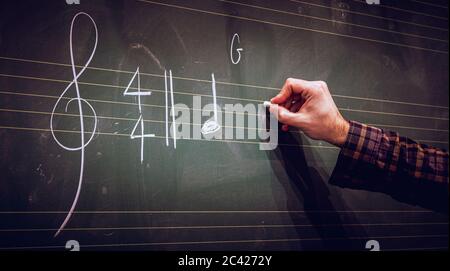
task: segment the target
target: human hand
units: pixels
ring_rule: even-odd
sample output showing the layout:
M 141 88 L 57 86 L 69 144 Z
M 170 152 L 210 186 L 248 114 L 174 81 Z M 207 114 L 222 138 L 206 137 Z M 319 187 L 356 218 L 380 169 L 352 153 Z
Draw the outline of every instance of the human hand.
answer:
M 274 113 L 278 111 L 277 118 L 283 124 L 282 129 L 287 132 L 289 126 L 297 127 L 312 139 L 323 140 L 332 144 L 340 147 L 345 143 L 349 129 L 349 123 L 343 118 L 333 100 L 326 83 L 321 81 L 308 81 L 289 78 L 278 95 L 271 99 L 270 112 Z

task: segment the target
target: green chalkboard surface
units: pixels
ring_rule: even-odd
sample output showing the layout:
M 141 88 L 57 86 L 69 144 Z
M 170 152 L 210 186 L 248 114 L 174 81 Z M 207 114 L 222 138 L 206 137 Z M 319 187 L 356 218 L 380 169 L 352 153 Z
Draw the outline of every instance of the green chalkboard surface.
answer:
M 260 136 L 275 126 L 262 117 L 261 104 L 275 95 L 288 77 L 326 81 L 344 117 L 401 133 L 426 144 L 448 149 L 449 109 L 448 2 L 443 0 L 423 1 L 400 0 L 370 4 L 357 0 L 283 0 L 277 1 L 247 0 L 146 0 L 14 1 L 1 1 L 0 16 L 0 250 L 39 249 L 66 250 L 66 244 L 77 243 L 82 250 L 365 250 L 367 240 L 377 240 L 382 250 L 448 249 L 448 215 L 398 201 L 385 194 L 339 188 L 328 183 L 339 153 L 339 148 L 306 137 L 297 130 L 278 134 L 278 146 L 272 150 L 260 150 L 268 139 Z M 222 128 L 209 136 L 202 133 L 203 124 L 215 116 Z M 243 114 L 227 113 L 227 105 L 242 105 Z

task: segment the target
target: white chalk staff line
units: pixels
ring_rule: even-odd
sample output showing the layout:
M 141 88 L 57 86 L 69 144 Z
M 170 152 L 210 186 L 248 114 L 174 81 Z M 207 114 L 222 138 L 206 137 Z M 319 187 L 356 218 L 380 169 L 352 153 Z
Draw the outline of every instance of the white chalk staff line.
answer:
M 388 128 L 396 128 L 412 130 L 434 131 L 437 132 L 449 132 L 449 129 L 441 129 L 421 127 L 417 127 L 396 125 L 376 123 L 366 123 L 369 125 L 376 126 L 380 126 Z M 45 95 L 28 93 L 15 92 L 1 91 L 0 89 L 0 94 L 7 95 L 25 96 L 30 97 L 35 97 L 49 99 L 56 99 L 59 97 L 49 95 Z M 130 106 L 134 106 L 135 104 L 127 102 L 111 101 L 106 100 L 90 99 L 85 99 L 90 102 L 97 103 L 113 104 Z M 33 110 L 8 109 L 0 109 L 0 110 L 7 111 L 7 110 L 16 112 L 27 111 L 31 112 Z M 145 104 L 142 106 L 146 107 L 163 108 L 163 106 L 159 105 L 149 104 Z M 246 114 L 241 112 L 233 112 L 237 115 L 248 115 L 253 116 L 253 115 L 257 116 L 257 114 L 249 113 Z M 111 116 L 109 117 L 104 117 L 102 118 L 119 119 L 125 119 L 127 118 L 122 118 Z M 231 112 L 224 111 L 219 109 L 218 112 L 227 114 L 231 114 Z M 163 121 L 151 120 L 151 122 L 161 122 Z M 197 111 L 200 109 L 193 108 L 192 111 Z M 175 109 L 180 109 L 182 108 L 175 107 Z M 62 98 L 65 99 L 70 99 L 68 98 Z
M 131 231 L 148 230 L 188 230 L 221 229 L 234 229 L 257 228 L 305 228 L 316 227 L 312 224 L 257 224 L 255 225 L 200 225 L 178 226 L 136 226 L 132 227 L 128 226 L 122 227 L 88 227 L 66 228 L 65 231 L 100 231 L 123 230 Z M 334 224 L 320 224 L 321 227 L 339 227 L 343 226 L 348 227 L 403 227 L 426 226 L 432 226 L 449 225 L 449 222 L 402 222 L 400 223 L 366 223 L 358 224 L 354 223 Z M 10 228 L 6 229 L 0 229 L 0 232 L 37 232 L 54 231 L 54 228 Z
M 204 139 L 188 138 L 183 138 L 183 140 L 191 141 L 212 142 L 236 143 L 237 144 L 261 144 L 260 141 L 233 140 L 221 139 L 212 139 L 208 140 Z M 299 148 L 310 148 L 327 149 L 340 150 L 340 148 L 328 144 L 320 145 L 289 144 L 279 143 L 278 146 L 298 147 Z M 30 131 L 49 132 L 49 129 L 28 127 L 8 126 L 0 126 L 0 129 L 12 130 L 25 131 Z M 125 137 L 123 136 L 129 137 L 129 134 L 123 134 L 115 132 L 114 133 L 104 132 L 97 132 L 96 135 L 116 136 Z M 440 141 L 420 140 L 416 140 L 416 142 L 423 142 L 444 144 L 448 145 L 448 141 Z M 56 132 L 76 134 L 80 134 L 80 131 L 68 130 L 53 130 Z M 159 136 L 155 135 L 154 138 L 165 139 L 165 136 Z
M 372 5 L 379 8 L 384 8 L 399 11 L 406 13 L 428 17 L 444 21 L 448 21 L 448 17 L 444 17 L 432 14 L 421 12 L 413 10 L 400 8 L 392 6 L 382 4 L 381 2 L 379 5 Z M 367 4 L 366 0 L 352 0 L 352 1 L 363 5 L 367 5 Z
M 75 211 L 76 214 L 106 214 L 104 215 L 113 214 L 111 215 L 118 214 L 268 214 L 273 213 L 277 214 L 282 213 L 282 214 L 297 213 L 348 213 L 377 214 L 379 213 L 384 214 L 394 214 L 409 213 L 407 214 L 426 213 L 431 214 L 435 212 L 428 210 L 413 210 L 407 209 L 409 210 L 307 210 L 309 211 L 303 210 L 83 210 Z M 57 214 L 66 213 L 63 211 L 58 211 L 42 210 L 40 211 L 0 211 L 0 215 L 16 215 L 39 214 Z
M 391 112 L 386 112 L 365 110 L 344 108 L 340 107 L 339 110 L 344 111 L 356 112 L 365 113 L 375 114 L 390 115 L 415 118 L 427 119 L 431 119 L 443 121 L 448 121 L 448 118 L 437 117 L 418 115 L 406 114 Z M 54 82 L 61 83 L 71 83 L 67 80 L 54 79 L 35 77 L 15 75 L 4 74 L 0 74 L 0 76 L 32 80 L 37 80 Z M 86 85 L 91 86 L 95 86 L 109 88 L 123 88 L 123 86 L 110 85 L 106 84 L 91 83 L 85 82 L 78 82 L 78 84 Z M 251 101 L 263 103 L 265 100 L 249 99 L 232 97 L 222 96 L 217 97 L 223 99 L 228 99 L 244 101 Z M 212 97 L 211 95 L 183 92 L 177 92 L 173 91 L 173 93 L 178 95 L 193 96 Z M 165 90 L 153 89 L 149 89 L 141 88 L 145 90 L 150 90 L 154 92 L 159 92 L 163 93 Z
M 346 99 L 352 99 L 368 101 L 374 102 L 398 104 L 415 106 L 426 107 L 439 108 L 448 110 L 450 108 L 447 106 L 435 105 L 411 102 L 392 100 L 380 99 L 376 98 L 364 97 L 336 94 L 332 94 L 333 97 L 341 98 Z M 1 60 L 15 61 L 29 63 L 47 65 L 51 65 L 65 67 L 70 67 L 70 65 L 65 63 L 61 63 L 26 59 L 20 58 L 16 58 L 0 56 Z M 250 88 L 267 90 L 274 91 L 280 91 L 280 88 L 272 87 L 268 86 L 264 86 L 249 84 L 244 84 L 220 81 L 216 81 L 216 84 L 230 86 Z M 58 82 L 67 82 L 62 80 L 39 77 L 23 76 L 18 75 L 2 74 L 0 72 L 0 76 L 9 77 L 13 77 L 36 80 L 42 80 Z M 128 74 L 133 74 L 133 71 L 120 70 L 89 66 L 88 69 L 99 71 L 123 73 Z M 213 81 L 206 79 L 201 79 L 185 77 L 180 77 L 174 76 L 173 78 L 177 80 L 181 80 L 205 83 L 209 84 Z M 144 76 L 157 77 L 161 78 L 164 76 L 159 74 L 145 73 L 140 74 Z M 118 87 L 118 86 L 104 84 L 84 83 L 86 84 L 90 84 L 103 86 Z M 83 66 L 76 66 L 77 68 L 81 68 Z
M 390 17 L 385 17 L 377 15 L 354 11 L 323 5 L 315 3 L 310 3 L 299 0 L 289 0 L 292 2 L 299 3 L 307 5 L 321 8 L 329 10 L 334 10 L 362 16 L 366 17 L 379 19 L 384 21 L 388 21 L 400 23 L 414 26 L 419 27 L 432 29 L 441 31 L 446 32 L 448 32 L 448 29 L 441 27 L 434 26 L 417 23 L 397 19 Z
M 321 17 L 303 14 L 282 10 L 275 9 L 262 6 L 252 5 L 244 3 L 234 1 L 226 0 L 218 0 L 218 1 L 226 3 L 258 9 L 268 11 L 300 17 L 308 18 L 310 19 L 323 21 L 327 22 L 334 23 L 338 22 L 339 24 L 346 25 L 378 31 L 395 34 L 413 37 L 414 38 L 425 39 L 448 44 L 450 42 L 447 40 L 426 36 L 398 31 L 385 29 L 381 28 L 364 25 L 346 22 L 344 21 L 334 20 Z
M 186 138 L 182 139 L 188 141 L 211 142 L 215 143 L 220 142 L 229 143 L 258 145 L 261 144 L 261 141 L 232 140 L 224 139 L 208 139 Z M 327 144 L 321 145 L 314 145 L 292 144 L 285 144 L 281 143 L 277 146 L 282 146 L 311 148 L 328 149 L 339 150 L 340 148 Z M 29 127 L 7 126 L 0 126 L 0 129 L 10 130 L 25 131 L 46 132 L 50 132 L 50 129 Z M 125 134 L 114 132 L 115 133 L 105 132 L 96 132 L 97 135 L 115 136 L 122 137 L 129 137 L 129 134 Z M 81 131 L 67 130 L 56 130 L 55 128 L 54 132 L 66 133 L 73 134 L 79 134 Z M 156 135 L 152 138 L 165 139 L 165 136 L 160 136 Z
M 424 131 L 439 132 L 447 133 L 450 131 L 447 129 L 440 129 L 420 127 L 415 127 L 394 125 L 377 123 L 366 123 L 369 125 L 378 127 L 393 128 L 412 130 Z M 38 114 L 50 114 L 49 112 L 30 110 L 13 109 L 5 108 L 0 108 L 0 111 L 7 112 L 23 113 Z M 27 94 L 12 92 L 8 92 L 0 91 L 0 94 L 11 95 L 26 96 L 42 98 L 56 99 L 57 97 L 53 96 L 34 94 Z M 90 99 L 89 101 L 95 103 L 117 104 L 120 105 L 134 106 L 134 104 L 125 102 L 121 102 L 109 101 Z M 121 120 L 132 121 L 136 119 L 111 116 L 98 116 L 98 118 L 113 120 Z M 246 115 L 241 112 L 230 112 L 219 110 L 219 112 L 227 114 Z M 256 128 L 248 127 L 233 126 L 231 128 L 242 129 L 253 129 L 260 130 Z M 143 120 L 147 122 L 163 123 L 163 121 L 157 120 Z M 154 107 L 159 109 L 163 106 L 153 105 L 145 105 L 143 106 Z M 56 115 L 75 116 L 77 115 L 59 113 Z M 177 124 L 185 124 L 200 125 L 200 124 L 181 122 Z M 421 140 L 427 142 L 432 142 L 436 143 L 435 141 Z M 166 142 L 168 139 L 168 135 L 166 132 Z M 93 116 L 86 115 L 85 117 L 89 117 L 92 118 Z M 255 115 L 257 114 L 248 113 L 248 115 Z M 224 128 L 230 128 L 229 126 L 224 126 Z M 295 133 L 297 131 L 290 131 Z M 300 130 L 299 133 L 303 133 Z M 193 110 L 198 110 L 194 108 Z
M 368 123 L 367 125 L 379 127 L 393 128 L 397 128 L 411 130 L 427 131 L 436 132 L 448 133 L 450 130 L 440 129 L 425 128 L 402 126 L 376 124 Z M 0 108 L 0 112 L 24 113 L 25 114 L 33 114 L 50 115 L 51 112 L 38 111 L 32 110 L 10 109 L 6 108 Z M 138 119 L 109 116 L 102 116 L 98 115 L 94 116 L 90 115 L 85 115 L 85 118 L 92 118 L 97 117 L 98 119 L 113 120 L 118 120 L 134 122 L 138 121 Z M 223 125 L 223 128 L 241 129 L 250 130 L 266 130 L 262 128 L 249 127 L 239 126 L 231 126 Z M 55 115 L 74 117 L 79 117 L 75 114 L 65 113 L 55 113 Z M 166 123 L 165 121 L 148 119 L 145 119 L 144 122 L 155 123 Z M 177 124 L 186 124 L 200 126 L 202 125 L 200 124 L 189 122 L 177 122 Z M 291 133 L 298 133 L 303 134 L 303 131 L 298 131 L 292 130 Z M 423 140 L 421 141 L 430 142 L 427 140 Z M 167 141 L 169 136 L 166 136 Z
M 152 4 L 174 8 L 202 13 L 212 15 L 231 18 L 241 20 L 262 23 L 275 26 L 307 31 L 312 32 L 328 35 L 348 38 L 363 41 L 382 44 L 412 49 L 431 52 L 435 53 L 448 55 L 450 53 L 447 51 L 441 50 L 421 47 L 412 45 L 394 42 L 390 42 L 386 41 L 345 34 L 335 33 L 335 32 L 312 29 L 306 27 L 296 26 L 280 23 L 247 17 L 212 11 L 198 9 L 185 6 L 163 3 L 155 1 L 145 0 L 135 0 L 144 3 Z
M 340 237 L 332 238 L 297 238 L 293 239 L 289 238 L 281 239 L 254 239 L 232 240 L 221 240 L 199 241 L 185 241 L 163 242 L 124 243 L 108 244 L 84 244 L 83 248 L 108 247 L 131 247 L 154 246 L 188 245 L 199 245 L 222 244 L 227 244 L 258 243 L 296 242 L 309 241 L 323 241 L 356 240 L 365 240 L 372 239 L 376 240 L 381 239 L 414 239 L 437 238 L 448 238 L 448 235 L 406 235 L 402 236 L 396 235 L 398 236 L 373 236 L 369 237 L 363 236 L 353 236 L 341 238 Z M 0 247 L 0 250 L 19 250 L 42 249 L 64 249 L 64 246 L 30 246 L 28 247 Z
M 20 110 L 8 109 L 4 109 L 0 108 L 0 112 L 12 112 L 17 113 L 36 114 L 47 115 L 52 114 L 48 112 L 36 111 Z M 93 118 L 95 117 L 99 119 L 114 120 L 131 121 L 135 122 L 141 119 L 136 120 L 131 118 L 111 117 L 105 116 L 95 116 L 85 115 L 86 118 Z M 259 131 L 264 129 L 251 127 L 235 126 L 230 126 L 224 125 L 223 128 L 227 128 L 249 130 L 255 130 Z M 444 144 L 448 144 L 448 141 L 443 141 L 422 139 L 418 139 L 417 142 L 422 142 Z M 55 115 L 74 117 L 78 117 L 78 115 L 65 113 L 55 113 Z M 416 128 L 416 130 L 423 130 L 428 131 L 428 130 L 448 133 L 448 130 L 428 129 L 424 129 Z M 185 124 L 201 126 L 201 124 L 199 124 L 188 122 L 178 122 L 177 124 L 181 125 Z M 153 120 L 144 120 L 144 122 L 155 123 L 162 123 L 165 121 Z M 301 130 L 293 130 L 289 132 L 291 133 L 300 134 L 304 134 Z M 372 126 L 381 127 L 390 127 L 389 125 L 367 124 Z M 407 129 L 400 126 L 396 128 L 402 128 Z M 155 137 L 153 135 L 145 137 Z M 408 128 L 414 130 L 414 127 Z M 168 138 L 166 135 L 166 141 Z

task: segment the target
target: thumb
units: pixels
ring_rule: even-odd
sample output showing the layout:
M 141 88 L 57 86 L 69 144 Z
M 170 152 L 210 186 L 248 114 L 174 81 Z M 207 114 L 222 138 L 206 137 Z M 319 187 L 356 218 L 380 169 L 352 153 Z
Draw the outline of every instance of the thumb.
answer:
M 284 124 L 291 126 L 299 127 L 300 115 L 300 113 L 294 113 L 285 108 L 285 107 L 274 104 L 271 104 L 269 109 L 270 113 L 275 115 L 277 117 L 278 121 Z

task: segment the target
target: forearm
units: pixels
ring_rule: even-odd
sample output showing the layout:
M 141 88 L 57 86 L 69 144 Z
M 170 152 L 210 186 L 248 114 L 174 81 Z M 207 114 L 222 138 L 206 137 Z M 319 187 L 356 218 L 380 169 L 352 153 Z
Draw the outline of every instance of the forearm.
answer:
M 330 180 L 331 183 L 342 187 L 356 188 L 383 192 L 391 194 L 401 191 L 408 191 L 422 187 L 432 187 L 444 191 L 448 194 L 448 153 L 442 150 L 419 144 L 394 132 L 388 132 L 356 122 L 350 121 L 349 133 L 339 155 L 338 162 Z
M 396 197 L 405 197 L 403 201 L 414 202 L 435 203 L 440 207 L 448 206 L 448 153 L 438 149 L 419 144 L 405 137 L 400 137 L 397 133 L 389 132 L 352 121 L 346 121 L 340 113 L 325 82 L 321 81 L 311 81 L 289 78 L 284 85 L 279 94 L 272 98 L 269 109 L 271 113 L 276 115 L 282 126 L 283 131 L 287 131 L 290 126 L 299 128 L 305 135 L 313 139 L 325 141 L 341 148 L 337 164 L 330 179 L 330 183 L 343 187 L 383 192 Z

